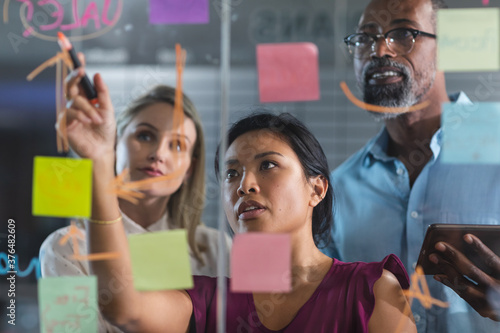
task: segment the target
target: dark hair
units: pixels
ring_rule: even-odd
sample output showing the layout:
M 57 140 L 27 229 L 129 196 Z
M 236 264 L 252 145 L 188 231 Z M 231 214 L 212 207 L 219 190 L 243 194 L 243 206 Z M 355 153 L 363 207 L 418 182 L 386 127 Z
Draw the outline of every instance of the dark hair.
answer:
M 258 113 L 254 113 L 238 121 L 231 126 L 227 135 L 227 145 L 228 147 L 240 136 L 248 132 L 265 129 L 270 131 L 286 141 L 297 155 L 303 170 L 306 177 L 322 176 L 328 181 L 328 187 L 326 195 L 323 199 L 313 210 L 312 224 L 312 230 L 314 241 L 316 245 L 326 246 L 330 241 L 330 230 L 333 224 L 333 199 L 334 197 L 329 175 L 329 169 L 327 159 L 318 141 L 305 125 L 292 115 L 288 113 L 283 113 L 279 115 L 270 114 L 267 110 L 261 109 Z M 215 168 L 217 179 L 219 179 L 219 156 L 220 144 L 216 150 L 215 161 Z

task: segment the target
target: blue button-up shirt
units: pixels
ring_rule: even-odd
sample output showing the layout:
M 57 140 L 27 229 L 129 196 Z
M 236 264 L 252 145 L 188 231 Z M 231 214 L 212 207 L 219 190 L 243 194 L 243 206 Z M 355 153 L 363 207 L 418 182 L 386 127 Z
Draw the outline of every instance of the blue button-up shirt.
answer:
M 441 129 L 434 134 L 430 143 L 432 155 L 411 188 L 408 170 L 402 162 L 386 154 L 389 137 L 386 128 L 384 128 L 359 151 L 332 172 L 331 180 L 336 200 L 335 206 L 334 225 L 332 230 L 333 242 L 323 250 L 326 254 L 344 261 L 379 261 L 389 253 L 393 253 L 400 257 L 410 276 L 414 271 L 427 226 L 434 223 L 489 224 L 500 224 L 500 165 L 457 165 L 443 164 L 439 158 L 442 141 L 442 133 Z M 426 278 L 432 297 L 449 302 L 448 309 L 435 306 L 426 310 L 416 298 L 413 302 L 412 308 L 418 331 L 438 333 L 500 332 L 500 324 L 481 316 L 452 290 L 439 283 L 430 276 Z M 464 92 L 450 97 L 457 103 L 471 103 Z M 411 163 L 417 163 L 423 159 L 416 152 Z

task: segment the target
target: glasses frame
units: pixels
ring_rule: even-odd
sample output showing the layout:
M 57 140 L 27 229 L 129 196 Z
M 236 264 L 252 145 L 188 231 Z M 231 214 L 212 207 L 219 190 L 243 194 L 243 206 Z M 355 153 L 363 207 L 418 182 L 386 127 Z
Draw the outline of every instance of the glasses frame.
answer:
M 369 37 L 372 41 L 371 47 L 372 53 L 374 50 L 374 46 L 380 38 L 384 38 L 387 48 L 393 52 L 394 52 L 389 44 L 388 39 L 388 35 L 394 31 L 403 30 L 409 31 L 413 35 L 412 41 L 412 45 L 410 49 L 405 53 L 400 54 L 396 53 L 399 55 L 409 54 L 412 50 L 415 42 L 416 37 L 420 35 L 426 37 L 436 39 L 437 35 L 410 28 L 399 27 L 399 28 L 392 29 L 383 34 L 372 34 L 364 32 L 362 33 L 356 33 L 349 35 L 344 38 L 344 42 L 348 49 L 350 54 L 354 56 L 354 52 L 351 50 L 351 46 L 355 45 L 351 41 L 354 37 L 361 36 L 365 36 Z

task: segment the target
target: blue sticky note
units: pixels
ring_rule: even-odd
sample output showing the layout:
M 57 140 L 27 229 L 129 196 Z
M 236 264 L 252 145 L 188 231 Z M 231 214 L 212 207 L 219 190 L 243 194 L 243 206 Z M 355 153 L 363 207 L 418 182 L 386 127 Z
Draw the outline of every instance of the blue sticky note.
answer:
M 209 9 L 208 0 L 150 0 L 150 23 L 155 24 L 205 24 L 209 22 Z
M 477 103 L 470 105 L 444 103 L 442 111 L 443 143 L 441 152 L 443 163 L 460 164 L 500 164 L 500 103 Z

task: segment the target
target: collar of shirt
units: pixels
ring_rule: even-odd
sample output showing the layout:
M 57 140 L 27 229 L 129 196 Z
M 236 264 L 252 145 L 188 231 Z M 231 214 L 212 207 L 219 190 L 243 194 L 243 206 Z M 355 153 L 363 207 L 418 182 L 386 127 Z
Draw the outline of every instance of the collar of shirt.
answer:
M 389 135 L 384 125 L 377 135 L 368 143 L 363 160 L 364 161 L 363 166 L 368 167 L 374 159 L 383 162 L 387 162 L 395 160 L 397 158 L 387 155 L 387 148 L 389 139 Z M 433 153 L 434 160 L 436 160 L 440 153 L 442 142 L 442 130 L 441 128 L 436 131 L 431 140 L 430 147 Z M 451 102 L 461 104 L 472 104 L 471 100 L 468 97 L 463 91 L 449 95 L 449 97 Z
M 167 211 L 162 215 L 159 220 L 155 222 L 146 228 L 138 224 L 125 214 L 121 211 L 124 228 L 127 234 L 135 234 L 148 232 L 152 232 L 166 230 L 170 229 L 168 223 L 168 216 Z

